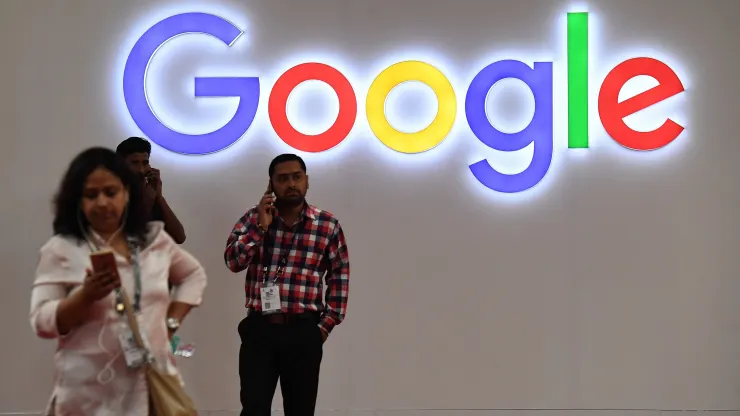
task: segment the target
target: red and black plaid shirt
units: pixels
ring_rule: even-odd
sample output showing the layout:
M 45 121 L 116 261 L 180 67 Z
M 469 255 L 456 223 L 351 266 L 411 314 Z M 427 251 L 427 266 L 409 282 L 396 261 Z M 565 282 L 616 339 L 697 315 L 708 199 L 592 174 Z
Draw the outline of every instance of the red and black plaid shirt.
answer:
M 263 264 L 264 246 L 263 241 L 267 241 L 269 258 L 268 282 L 275 278 L 280 261 L 286 250 L 290 249 L 284 271 L 279 281 L 282 312 L 295 314 L 312 311 L 320 312 L 322 316 L 319 325 L 327 334 L 344 319 L 347 307 L 350 270 L 348 251 L 343 232 L 338 220 L 330 213 L 319 209 L 306 203 L 305 208 L 294 225 L 290 227 L 278 216 L 265 234 L 258 227 L 258 207 L 251 208 L 235 225 L 227 242 L 224 257 L 226 265 L 232 272 L 237 273 L 247 269 L 245 287 L 247 308 L 256 311 L 261 311 L 260 288 L 263 283 Z M 324 280 L 326 287 L 325 303 L 321 298 L 324 292 Z

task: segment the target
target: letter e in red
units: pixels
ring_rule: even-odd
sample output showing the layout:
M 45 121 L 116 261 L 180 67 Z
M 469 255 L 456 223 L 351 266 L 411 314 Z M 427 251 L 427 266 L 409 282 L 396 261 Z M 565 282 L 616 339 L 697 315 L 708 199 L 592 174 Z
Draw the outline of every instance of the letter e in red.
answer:
M 601 121 L 606 131 L 612 138 L 623 146 L 635 150 L 654 150 L 665 146 L 677 138 L 685 128 L 668 118 L 660 127 L 652 131 L 646 132 L 635 131 L 624 122 L 624 118 L 684 91 L 684 86 L 674 71 L 664 63 L 656 59 L 641 57 L 627 60 L 621 63 L 609 72 L 602 85 L 598 99 L 598 109 Z M 657 80 L 659 85 L 622 102 L 618 101 L 619 94 L 626 82 L 639 75 L 649 76 Z

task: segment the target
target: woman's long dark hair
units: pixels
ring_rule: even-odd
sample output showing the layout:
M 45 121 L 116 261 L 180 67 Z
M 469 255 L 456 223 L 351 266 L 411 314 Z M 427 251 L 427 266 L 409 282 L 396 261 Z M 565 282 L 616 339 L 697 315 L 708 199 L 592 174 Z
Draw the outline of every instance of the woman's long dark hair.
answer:
M 92 147 L 78 154 L 71 162 L 61 182 L 54 201 L 55 209 L 55 217 L 53 223 L 53 234 L 76 238 L 81 241 L 85 240 L 84 230 L 79 227 L 88 227 L 88 222 L 83 213 L 80 212 L 84 186 L 89 175 L 98 168 L 103 168 L 111 172 L 120 179 L 129 192 L 129 198 L 127 214 L 123 231 L 126 236 L 136 238 L 143 242 L 149 216 L 144 211 L 141 184 L 122 158 L 113 151 L 102 147 Z

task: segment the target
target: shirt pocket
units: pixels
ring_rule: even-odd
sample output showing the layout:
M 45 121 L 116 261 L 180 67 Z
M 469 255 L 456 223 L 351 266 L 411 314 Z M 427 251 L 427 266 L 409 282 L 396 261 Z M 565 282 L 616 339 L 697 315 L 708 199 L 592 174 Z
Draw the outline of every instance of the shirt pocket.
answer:
M 159 250 L 150 250 L 142 253 L 140 257 L 140 268 L 142 283 L 142 291 L 159 296 L 166 295 L 169 291 L 168 282 L 169 284 L 169 271 L 172 260 L 169 253 Z
M 301 248 L 301 252 L 297 253 L 300 260 L 298 267 L 294 270 L 293 277 L 298 285 L 304 286 L 308 288 L 320 288 L 322 284 L 322 280 L 326 267 L 326 251 L 327 243 L 326 239 L 319 239 Z
M 305 258 L 305 267 L 310 270 L 315 271 L 323 270 L 326 260 L 326 253 L 328 245 L 328 240 L 324 238 L 320 238 L 305 247 L 304 246 Z

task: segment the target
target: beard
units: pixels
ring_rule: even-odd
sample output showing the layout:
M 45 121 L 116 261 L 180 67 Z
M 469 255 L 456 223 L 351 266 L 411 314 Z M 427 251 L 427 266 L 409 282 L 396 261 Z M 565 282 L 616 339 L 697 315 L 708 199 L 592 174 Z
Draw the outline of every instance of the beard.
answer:
M 277 206 L 290 207 L 295 207 L 304 203 L 304 195 L 299 192 L 296 193 L 292 193 L 285 195 L 281 197 L 277 197 L 275 203 Z

